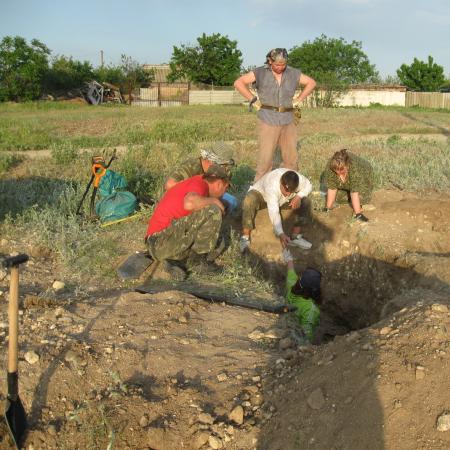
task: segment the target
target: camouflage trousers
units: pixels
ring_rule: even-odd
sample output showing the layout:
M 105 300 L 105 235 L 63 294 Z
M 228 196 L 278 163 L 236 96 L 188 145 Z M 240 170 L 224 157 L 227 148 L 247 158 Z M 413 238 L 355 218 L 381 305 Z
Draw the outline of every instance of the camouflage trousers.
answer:
M 210 205 L 200 210 L 196 211 L 173 222 L 170 226 L 163 230 L 148 237 L 147 244 L 150 255 L 156 260 L 160 261 L 169 259 L 174 260 L 184 260 L 189 256 L 190 250 L 198 254 L 206 254 L 211 252 L 215 248 L 218 238 L 222 222 L 222 214 L 220 209 L 215 205 Z
M 258 211 L 262 209 L 266 209 L 267 205 L 261 193 L 255 190 L 250 190 L 247 194 L 243 202 L 242 209 L 242 229 L 254 230 L 255 226 L 255 219 Z M 303 198 L 300 207 L 296 209 L 292 209 L 288 204 L 283 205 L 280 209 L 288 209 L 292 211 L 293 221 L 293 226 L 297 227 L 307 222 L 310 208 L 309 203 L 307 198 Z

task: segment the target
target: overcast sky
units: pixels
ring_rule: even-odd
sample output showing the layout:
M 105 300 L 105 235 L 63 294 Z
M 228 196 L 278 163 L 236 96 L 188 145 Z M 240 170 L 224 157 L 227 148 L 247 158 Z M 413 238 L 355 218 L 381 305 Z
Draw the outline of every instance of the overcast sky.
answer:
M 117 64 L 123 52 L 142 63 L 156 64 L 169 62 L 174 45 L 194 44 L 201 34 L 219 33 L 237 41 L 243 56 L 244 66 L 263 64 L 267 51 L 275 47 L 284 47 L 288 49 L 324 34 L 334 38 L 342 37 L 347 41 L 361 41 L 363 50 L 382 76 L 394 75 L 402 63 L 410 64 L 415 57 L 425 61 L 430 54 L 438 64 L 444 66 L 446 76 L 450 77 L 450 0 L 220 0 L 74 0 L 0 0 L 0 39 L 8 35 L 18 35 L 30 40 L 35 37 L 47 45 L 54 55 L 61 54 L 90 62 L 95 66 L 100 65 L 100 50 L 104 51 L 105 62 Z

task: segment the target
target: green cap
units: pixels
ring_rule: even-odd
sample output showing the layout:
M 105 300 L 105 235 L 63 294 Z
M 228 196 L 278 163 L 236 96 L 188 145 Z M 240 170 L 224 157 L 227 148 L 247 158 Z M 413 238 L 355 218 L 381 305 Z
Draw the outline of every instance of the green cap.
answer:
M 212 164 L 207 170 L 203 176 L 204 177 L 211 177 L 215 178 L 220 179 L 229 183 L 231 178 L 229 172 L 222 166 L 218 164 Z

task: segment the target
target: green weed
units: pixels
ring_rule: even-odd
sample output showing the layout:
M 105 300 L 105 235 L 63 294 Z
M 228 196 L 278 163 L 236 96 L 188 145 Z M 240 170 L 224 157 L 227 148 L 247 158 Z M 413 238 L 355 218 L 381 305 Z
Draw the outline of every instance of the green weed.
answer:
M 0 152 L 0 174 L 6 172 L 11 168 L 19 164 L 22 160 L 22 158 L 20 158 L 14 155 L 2 154 Z

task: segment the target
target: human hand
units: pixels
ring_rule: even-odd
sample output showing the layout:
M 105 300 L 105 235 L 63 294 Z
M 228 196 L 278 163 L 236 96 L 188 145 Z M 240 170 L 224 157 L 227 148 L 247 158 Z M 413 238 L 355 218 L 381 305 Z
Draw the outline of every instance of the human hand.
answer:
M 249 105 L 249 111 L 251 112 L 253 108 L 257 111 L 259 111 L 261 108 L 261 103 L 259 99 L 255 96 L 254 96 L 250 102 Z
M 282 235 L 279 235 L 280 242 L 283 248 L 286 248 L 289 243 L 291 240 L 289 236 L 284 233 L 280 234 Z
M 301 197 L 298 195 L 297 195 L 290 201 L 290 205 L 292 209 L 296 209 L 300 207 L 301 203 Z
M 288 263 L 293 261 L 293 257 L 289 249 L 285 248 L 284 248 L 282 252 L 282 259 L 284 263 L 288 264 Z

